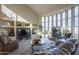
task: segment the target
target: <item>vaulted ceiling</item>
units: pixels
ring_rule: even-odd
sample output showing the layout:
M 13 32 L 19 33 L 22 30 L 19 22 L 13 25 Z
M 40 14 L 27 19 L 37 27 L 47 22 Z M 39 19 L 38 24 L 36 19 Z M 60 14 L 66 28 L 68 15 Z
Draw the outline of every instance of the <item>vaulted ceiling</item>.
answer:
M 35 12 L 39 15 L 43 15 L 49 13 L 54 12 L 61 9 L 66 8 L 72 5 L 73 4 L 28 4 L 27 6 L 29 7 Z
M 45 15 L 50 13 L 52 13 L 62 9 L 64 9 L 73 5 L 72 4 L 23 4 L 21 5 L 20 3 L 18 6 L 17 4 L 14 5 L 14 4 L 4 5 L 16 13 L 22 16 L 22 17 L 28 21 L 32 22 L 32 23 L 37 23 L 39 19 L 38 18 L 39 16 Z M 2 14 L 2 16 L 0 14 L 1 18 L 6 18 L 6 15 L 5 14 Z M 0 9 L 1 10 L 1 9 Z M 34 22 L 33 22 L 34 21 Z

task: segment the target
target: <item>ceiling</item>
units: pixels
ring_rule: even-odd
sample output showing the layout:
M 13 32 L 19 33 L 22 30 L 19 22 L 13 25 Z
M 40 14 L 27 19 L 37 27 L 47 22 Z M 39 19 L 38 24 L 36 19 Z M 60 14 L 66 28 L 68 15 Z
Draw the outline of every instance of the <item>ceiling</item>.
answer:
M 59 10 L 66 8 L 72 5 L 73 4 L 26 4 L 26 7 L 28 7 L 34 11 L 32 12 L 34 12 L 39 16 L 41 16 L 45 14 L 52 13 Z M 25 7 L 25 6 L 24 5 L 24 7 Z
M 27 6 L 31 8 L 33 11 L 39 15 L 43 15 L 49 13 L 54 12 L 61 9 L 71 6 L 73 4 L 27 4 Z
M 18 5 L 16 4 L 16 6 L 15 5 L 10 5 L 11 8 L 12 8 L 12 10 L 14 9 L 15 11 L 18 12 L 19 14 L 21 14 L 22 17 L 24 17 L 25 19 L 27 19 L 28 14 L 31 19 L 33 17 L 33 15 L 37 15 L 37 17 L 42 16 L 42 15 L 47 15 L 47 14 L 53 13 L 57 11 L 59 11 L 63 9 L 73 6 L 73 4 L 24 4 L 24 5 L 22 5 L 20 4 L 20 5 Z M 4 13 L 0 13 L 0 14 L 2 14 L 2 15 L 0 15 L 0 18 L 4 18 L 4 19 L 6 18 L 8 19 L 7 16 Z M 37 24 L 37 19 L 36 20 L 34 19 L 35 20 L 34 22 L 36 21 Z M 32 12 L 34 13 L 31 15 Z M 36 17 L 34 17 L 35 19 Z M 33 22 L 32 20 L 31 21 Z M 30 12 L 31 12 L 31 13 Z M 32 16 L 32 17 L 31 16 Z

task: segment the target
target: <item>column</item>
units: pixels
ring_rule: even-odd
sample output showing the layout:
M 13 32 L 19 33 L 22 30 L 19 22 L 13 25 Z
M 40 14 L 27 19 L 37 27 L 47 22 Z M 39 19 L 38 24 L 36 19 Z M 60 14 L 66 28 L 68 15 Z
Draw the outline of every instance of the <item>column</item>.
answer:
M 79 4 L 78 6 L 78 44 L 79 42 Z
M 31 40 L 32 38 L 32 24 L 30 24 L 30 28 L 31 32 L 30 31 L 31 35 Z
M 66 24 L 65 22 L 66 28 L 64 29 L 68 28 L 68 11 L 66 9 L 65 14 L 65 18 Z
M 57 13 L 56 16 L 56 29 L 58 26 L 58 22 Z
M 16 26 L 17 15 L 14 21 L 14 29 L 15 39 L 17 39 L 17 35 Z
M 74 29 L 75 21 L 75 17 L 74 19 L 75 13 L 74 7 L 72 8 L 71 9 L 71 26 L 72 38 L 74 37 L 74 31 L 75 27 Z

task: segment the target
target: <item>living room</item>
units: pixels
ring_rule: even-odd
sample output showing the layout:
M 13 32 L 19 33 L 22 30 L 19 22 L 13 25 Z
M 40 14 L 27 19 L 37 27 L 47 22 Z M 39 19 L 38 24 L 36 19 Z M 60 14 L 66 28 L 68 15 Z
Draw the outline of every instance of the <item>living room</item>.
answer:
M 79 42 L 79 20 L 78 22 L 79 18 L 79 5 L 77 4 L 1 4 L 0 7 L 0 54 L 3 55 L 79 55 L 79 50 L 78 52 L 79 48 L 78 46 Z

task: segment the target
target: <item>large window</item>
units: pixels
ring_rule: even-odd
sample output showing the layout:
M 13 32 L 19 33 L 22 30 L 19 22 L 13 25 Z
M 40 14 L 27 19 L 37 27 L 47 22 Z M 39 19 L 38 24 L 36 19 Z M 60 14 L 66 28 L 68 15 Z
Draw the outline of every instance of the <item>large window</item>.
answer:
M 74 32 L 75 38 L 79 39 L 78 38 L 78 6 L 76 6 L 75 9 L 75 23 Z
M 71 18 L 71 9 L 69 9 L 68 12 L 68 18 Z
M 75 9 L 75 16 L 78 16 L 78 6 L 76 6 Z
M 42 24 L 41 22 L 42 28 L 42 37 L 44 37 L 44 29 L 45 27 L 44 28 L 45 24 L 44 26 L 45 22 L 44 20 L 45 20 L 43 16 L 42 18 Z
M 78 11 L 79 7 L 78 9 L 79 6 L 75 6 L 75 7 L 68 9 L 67 9 L 62 12 L 58 12 L 60 13 L 53 14 L 53 16 L 46 16 L 42 19 L 44 19 L 42 22 L 43 29 L 42 29 L 45 35 L 45 37 L 49 37 L 48 36 L 49 33 L 51 36 L 52 32 L 52 27 L 60 27 L 58 28 L 62 27 L 62 29 L 64 29 L 68 28 L 70 32 L 72 32 L 76 38 L 78 39 L 78 34 L 79 30 L 78 32 L 79 28 L 79 22 L 78 24 L 79 20 L 78 22 L 79 18 L 79 9 Z M 62 26 L 61 27 L 61 25 L 62 25 Z M 71 30 L 72 28 L 72 31 Z M 63 31 L 63 33 L 64 33 L 64 32 Z
M 65 26 L 65 22 L 66 24 L 65 17 L 65 12 L 62 12 L 62 26 L 64 30 Z
M 71 9 L 69 9 L 68 12 L 68 28 L 71 33 L 71 20 L 72 22 L 71 13 Z
M 71 18 L 68 18 L 68 27 L 71 27 Z
M 79 27 L 78 26 L 78 16 L 75 16 L 75 26 Z
M 44 16 L 43 18 L 42 16 L 42 24 L 41 22 L 42 28 L 42 37 L 48 37 L 48 16 Z
M 56 27 L 56 15 L 54 15 L 53 18 L 53 26 Z
M 51 37 L 52 31 L 52 16 L 49 16 L 49 37 Z
M 62 20 L 62 32 L 64 35 L 64 30 L 66 27 L 66 18 L 65 20 L 66 16 L 65 18 L 65 12 L 62 12 L 62 18 L 61 16 Z
M 46 16 L 45 19 L 45 37 L 48 37 L 48 16 Z
M 49 16 L 49 32 L 53 31 L 52 30 L 52 16 Z
M 57 24 L 58 22 L 58 27 L 62 26 L 61 25 L 61 19 L 60 15 L 61 17 L 60 12 L 57 16 L 57 21 L 58 19 Z

